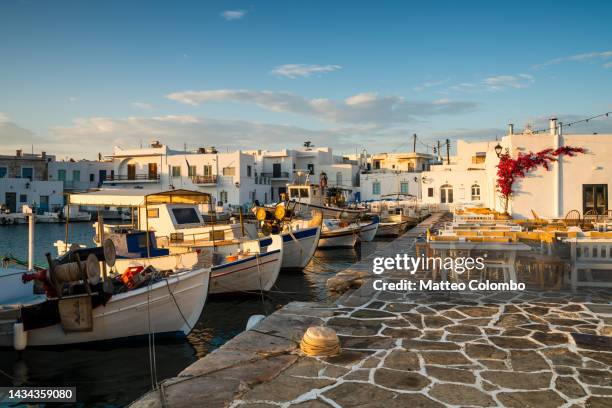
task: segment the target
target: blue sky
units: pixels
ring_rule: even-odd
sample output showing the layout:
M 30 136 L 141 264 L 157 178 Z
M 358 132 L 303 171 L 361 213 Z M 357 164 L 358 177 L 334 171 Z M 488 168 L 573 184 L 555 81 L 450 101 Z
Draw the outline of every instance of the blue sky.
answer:
M 175 147 L 213 145 L 222 149 L 296 146 L 307 140 L 347 153 L 364 148 L 374 152 L 406 148 L 413 132 L 428 143 L 445 138 L 484 139 L 501 135 L 509 121 L 521 129 L 527 122 L 538 128 L 551 114 L 567 120 L 612 110 L 612 2 L 531 2 L 285 1 L 171 2 L 109 1 L 101 2 L 24 0 L 0 2 L 0 150 L 7 151 L 32 145 L 64 157 L 94 157 L 98 151 L 109 155 L 114 144 L 130 147 L 156 138 Z M 601 121 L 577 131 L 612 131 L 611 121 Z

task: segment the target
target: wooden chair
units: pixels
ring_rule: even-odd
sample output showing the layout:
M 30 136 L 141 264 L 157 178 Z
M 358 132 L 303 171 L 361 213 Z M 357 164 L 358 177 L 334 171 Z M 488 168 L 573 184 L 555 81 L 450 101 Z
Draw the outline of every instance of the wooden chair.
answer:
M 566 215 L 564 218 L 564 224 L 567 226 L 579 226 L 581 223 L 581 216 L 579 211 L 577 210 L 570 210 Z

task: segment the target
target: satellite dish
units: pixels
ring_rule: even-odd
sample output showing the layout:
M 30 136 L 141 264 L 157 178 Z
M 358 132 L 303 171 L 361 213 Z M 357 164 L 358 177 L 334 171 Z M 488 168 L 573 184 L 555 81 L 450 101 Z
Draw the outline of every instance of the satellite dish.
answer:
M 100 267 L 98 258 L 94 254 L 90 254 L 86 260 L 86 271 L 89 283 L 95 285 L 99 283 L 100 277 Z
M 103 245 L 103 250 L 105 261 L 111 268 L 115 265 L 116 257 L 116 251 L 115 246 L 112 240 L 110 239 L 106 239 Z

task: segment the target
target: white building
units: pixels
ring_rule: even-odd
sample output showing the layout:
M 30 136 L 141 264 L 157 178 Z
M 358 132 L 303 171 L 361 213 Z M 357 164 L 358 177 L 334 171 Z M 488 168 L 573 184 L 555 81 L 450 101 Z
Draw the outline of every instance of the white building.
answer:
M 63 205 L 63 187 L 61 182 L 55 182 L 47 181 L 48 171 L 48 165 L 55 161 L 55 156 L 47 155 L 44 151 L 40 154 L 31 154 L 25 153 L 21 150 L 17 150 L 15 155 L 0 155 L 0 206 L 4 206 L 12 212 L 21 212 L 23 204 L 45 211 L 54 210 Z
M 250 154 L 239 151 L 227 153 L 220 153 L 213 147 L 201 148 L 194 152 L 177 151 L 155 141 L 148 148 L 126 149 L 115 147 L 112 157 L 114 168 L 103 183 L 105 187 L 138 188 L 161 190 L 180 188 L 202 191 L 211 194 L 215 201 L 236 206 L 251 203 L 257 200 L 263 203 L 270 202 L 270 180 L 256 171 L 255 158 Z
M 499 142 L 503 149 L 508 149 L 514 159 L 518 153 L 537 152 L 547 148 L 556 148 L 562 146 L 580 147 L 586 149 L 586 153 L 570 157 L 562 156 L 558 162 L 552 164 L 549 169 L 539 168 L 532 171 L 524 178 L 517 179 L 512 187 L 514 192 L 509 204 L 509 212 L 514 216 L 520 218 L 532 218 L 532 210 L 541 217 L 554 218 L 563 218 L 570 210 L 577 210 L 583 215 L 588 212 L 594 210 L 603 215 L 612 208 L 610 201 L 610 186 L 612 182 L 612 134 L 564 134 L 556 119 L 551 119 L 549 132 L 536 134 L 527 131 L 516 135 L 510 125 L 508 134 Z M 495 152 L 490 149 L 487 158 L 487 183 L 495 187 L 497 158 Z M 485 205 L 503 211 L 503 202 L 497 193 L 489 196 Z
M 485 203 L 491 192 L 496 190 L 487 182 L 486 161 L 488 152 L 494 152 L 493 148 L 497 142 L 491 141 L 469 143 L 458 139 L 457 144 L 456 155 L 451 157 L 449 164 L 448 159 L 437 165 L 431 165 L 430 170 L 422 173 L 421 184 L 421 201 L 425 204 L 438 204 L 441 209 L 451 209 L 458 205 L 478 206 Z
M 341 156 L 334 155 L 330 147 L 310 147 L 299 149 L 284 149 L 277 151 L 255 150 L 244 152 L 252 155 L 255 159 L 257 164 L 257 171 L 265 177 L 271 179 L 271 201 L 278 201 L 282 193 L 287 193 L 287 184 L 293 181 L 295 172 L 299 171 L 308 172 L 311 184 L 319 184 L 322 172 L 327 175 L 328 187 L 336 187 L 345 189 L 354 194 L 359 184 L 359 166 L 357 161 L 349 160 Z
M 484 206 L 502 212 L 505 204 L 497 188 L 497 166 L 499 159 L 495 149 L 497 145 L 504 151 L 508 151 L 514 159 L 520 153 L 536 152 L 549 148 L 564 146 L 580 147 L 586 149 L 586 154 L 579 154 L 573 157 L 562 157 L 547 169 L 539 168 L 530 171 L 525 178 L 518 178 L 514 183 L 508 211 L 515 218 L 532 218 L 534 212 L 539 216 L 547 218 L 563 218 L 570 210 L 578 210 L 583 217 L 586 212 L 596 211 L 600 214 L 607 213 L 611 207 L 609 190 L 612 183 L 612 165 L 610 161 L 612 154 L 612 134 L 563 134 L 555 118 L 551 119 L 549 132 L 535 134 L 528 130 L 521 133 L 514 133 L 513 126 L 509 126 L 508 134 L 499 141 L 471 142 L 457 141 L 457 155 L 450 158 L 450 162 L 431 166 L 430 171 L 422 173 L 422 202 L 451 209 L 457 206 Z
M 48 180 L 53 181 L 59 181 L 63 182 L 63 188 L 67 191 L 86 191 L 92 189 L 101 187 L 104 180 L 111 175 L 114 168 L 113 162 L 108 160 L 93 161 L 85 160 L 73 161 L 75 160 L 68 160 L 66 161 L 53 161 L 48 163 Z

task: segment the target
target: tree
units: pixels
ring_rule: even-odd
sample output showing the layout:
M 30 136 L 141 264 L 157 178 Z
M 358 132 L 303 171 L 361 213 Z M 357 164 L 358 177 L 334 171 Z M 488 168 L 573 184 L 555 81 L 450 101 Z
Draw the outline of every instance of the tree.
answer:
M 559 156 L 564 155 L 572 157 L 579 153 L 585 153 L 585 149 L 578 147 L 564 146 L 556 149 L 548 148 L 536 153 L 530 152 L 526 154 L 519 152 L 517 158 L 513 159 L 508 151 L 500 156 L 500 160 L 497 166 L 497 188 L 504 202 L 504 213 L 508 213 L 508 208 L 509 200 L 513 192 L 512 187 L 517 178 L 524 178 L 526 173 L 540 166 L 548 170 L 551 163 L 557 161 Z

